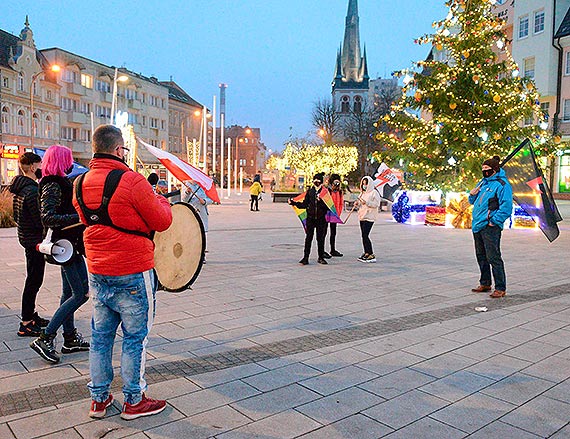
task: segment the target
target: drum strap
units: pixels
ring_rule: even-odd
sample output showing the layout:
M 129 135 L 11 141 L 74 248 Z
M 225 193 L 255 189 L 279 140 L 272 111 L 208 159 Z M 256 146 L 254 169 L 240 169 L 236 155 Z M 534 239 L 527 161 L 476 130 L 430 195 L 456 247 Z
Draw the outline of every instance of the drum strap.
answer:
M 139 236 L 145 237 L 152 240 L 151 235 L 140 231 L 125 229 L 114 224 L 109 214 L 108 207 L 110 201 L 117 188 L 120 181 L 123 175 L 126 171 L 118 169 L 113 169 L 107 176 L 105 180 L 101 204 L 95 209 L 91 209 L 87 207 L 83 199 L 82 192 L 82 185 L 85 174 L 80 175 L 77 179 L 75 188 L 76 200 L 84 216 L 88 226 L 99 225 L 103 225 L 111 227 L 122 232 Z

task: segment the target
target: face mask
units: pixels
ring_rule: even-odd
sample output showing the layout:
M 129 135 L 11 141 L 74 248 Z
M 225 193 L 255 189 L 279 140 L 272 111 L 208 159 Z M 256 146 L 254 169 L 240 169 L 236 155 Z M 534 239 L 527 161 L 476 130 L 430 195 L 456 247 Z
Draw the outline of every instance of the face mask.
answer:
M 483 170 L 482 173 L 484 178 L 487 178 L 493 175 L 494 173 L 495 172 L 491 169 L 489 170 Z
M 367 187 L 367 185 L 365 184 L 362 185 L 362 190 L 365 191 L 366 191 Z
M 39 168 L 34 171 L 34 173 L 35 175 L 38 180 L 42 178 L 42 170 Z
M 319 187 L 322 183 L 321 181 L 315 180 L 314 182 L 313 180 L 313 184 L 316 186 L 314 187 Z
M 68 175 L 73 171 L 73 165 L 71 166 L 65 170 L 65 174 Z

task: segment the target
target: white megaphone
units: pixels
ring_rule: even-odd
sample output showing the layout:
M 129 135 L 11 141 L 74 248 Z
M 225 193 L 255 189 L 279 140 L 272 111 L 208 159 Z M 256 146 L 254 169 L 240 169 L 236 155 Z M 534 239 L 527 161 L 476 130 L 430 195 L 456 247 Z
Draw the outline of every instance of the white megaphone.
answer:
M 53 264 L 63 264 L 69 261 L 73 255 L 73 246 L 69 240 L 61 239 L 52 244 L 51 240 L 53 231 L 50 227 L 47 232 L 46 236 L 42 242 L 36 245 L 36 249 L 41 253 L 46 255 L 46 261 Z

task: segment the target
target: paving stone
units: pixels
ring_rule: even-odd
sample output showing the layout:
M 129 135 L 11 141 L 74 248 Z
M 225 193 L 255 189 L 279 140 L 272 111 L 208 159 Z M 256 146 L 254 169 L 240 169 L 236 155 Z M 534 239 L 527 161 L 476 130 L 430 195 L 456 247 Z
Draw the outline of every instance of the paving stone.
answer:
M 536 332 L 523 329 L 519 327 L 515 327 L 506 331 L 501 332 L 498 334 L 490 337 L 487 339 L 499 342 L 508 344 L 514 346 L 518 346 L 532 340 L 539 338 L 542 335 Z
M 370 359 L 370 355 L 355 349 L 350 348 L 324 355 L 317 356 L 303 361 L 303 363 L 322 372 L 329 372 L 346 367 L 346 366 L 364 361 Z
M 551 356 L 563 350 L 558 346 L 550 345 L 546 343 L 534 340 L 529 342 L 528 342 L 504 352 L 507 355 L 531 362 L 535 362 Z
M 364 383 L 378 377 L 378 375 L 355 366 L 350 366 L 301 381 L 300 384 L 324 396 Z
M 22 419 L 9 422 L 10 428 L 17 438 L 34 438 L 70 428 L 85 422 L 89 422 L 88 411 L 83 406 L 77 405 L 73 405 Z
M 244 382 L 259 390 L 264 392 L 288 385 L 321 374 L 319 371 L 301 363 L 297 363 L 281 368 L 261 373 L 254 376 L 243 379 Z
M 414 390 L 382 403 L 362 412 L 365 415 L 395 429 L 399 429 L 428 415 L 436 411 L 449 404 L 449 402 L 417 390 Z
M 492 398 L 483 394 L 478 393 L 469 396 L 442 409 L 430 415 L 433 418 L 465 432 L 471 433 L 498 419 L 506 413 L 516 408 L 516 406 L 500 400 Z
M 437 421 L 429 417 L 425 417 L 387 436 L 386 439 L 436 439 L 434 438 L 456 439 L 465 438 L 467 434 L 450 426 Z
M 466 371 L 487 377 L 496 381 L 502 379 L 530 366 L 529 362 L 505 355 L 501 354 L 478 363 L 465 369 Z
M 570 360 L 555 356 L 552 356 L 536 363 L 524 369 L 524 373 L 530 375 L 549 380 L 553 382 L 560 382 L 570 378 Z
M 227 433 L 223 433 L 217 436 L 218 439 L 259 438 L 291 439 L 302 435 L 321 427 L 322 425 L 306 416 L 293 410 L 289 410 L 249 424 Z
M 248 417 L 254 420 L 258 420 L 289 409 L 294 408 L 307 403 L 321 398 L 320 395 L 298 384 L 293 384 L 288 386 L 279 388 L 268 392 L 232 403 L 232 406 Z
M 520 429 L 514 426 L 506 424 L 500 421 L 496 421 L 486 426 L 469 436 L 469 439 L 489 439 L 493 438 L 502 439 L 512 438 L 515 439 L 538 439 L 542 437 Z
M 0 438 L 3 439 L 15 439 L 15 437 L 9 429 L 7 424 L 0 424 Z
M 351 388 L 337 393 L 297 407 L 296 410 L 325 425 L 355 414 L 367 409 L 378 404 L 385 400 L 373 394 L 357 388 Z
M 404 368 L 390 374 L 378 378 L 358 386 L 359 387 L 385 399 L 389 399 L 424 385 L 435 380 L 435 378 L 412 369 Z
M 556 432 L 555 434 L 550 437 L 550 439 L 566 439 L 570 437 L 570 423 L 564 427 Z
M 358 414 L 349 417 L 337 422 L 328 425 L 324 427 L 299 437 L 305 439 L 374 439 L 382 437 L 394 430 L 363 415 Z
M 425 360 L 423 358 L 403 351 L 396 351 L 377 357 L 375 357 L 357 364 L 361 368 L 372 372 L 378 375 L 382 376 L 413 365 Z
M 500 342 L 487 339 L 485 340 L 481 340 L 455 350 L 454 353 L 477 360 L 482 361 L 513 348 L 510 345 Z
M 560 401 L 541 396 L 539 396 L 504 416 L 501 420 L 503 422 L 533 433 L 541 437 L 548 437 L 566 425 L 570 416 L 570 405 Z
M 465 371 L 460 371 L 448 376 L 420 387 L 419 389 L 433 395 L 451 402 L 455 402 L 488 386 L 496 382 L 491 379 Z
M 543 396 L 558 400 L 566 403 L 570 404 L 570 381 L 568 380 L 555 386 L 550 389 L 543 394 Z
M 252 364 L 247 364 L 227 369 L 219 370 L 207 373 L 195 375 L 192 376 L 191 380 L 202 388 L 206 388 L 254 375 L 267 371 L 267 369 L 256 363 Z
M 410 368 L 437 378 L 442 378 L 455 372 L 466 368 L 476 363 L 478 361 L 452 352 L 450 352 L 425 361 L 420 362 L 410 366 Z
M 481 393 L 509 402 L 516 405 L 521 405 L 552 387 L 553 383 L 542 379 L 530 376 L 523 373 L 516 373 L 487 387 L 481 391 Z

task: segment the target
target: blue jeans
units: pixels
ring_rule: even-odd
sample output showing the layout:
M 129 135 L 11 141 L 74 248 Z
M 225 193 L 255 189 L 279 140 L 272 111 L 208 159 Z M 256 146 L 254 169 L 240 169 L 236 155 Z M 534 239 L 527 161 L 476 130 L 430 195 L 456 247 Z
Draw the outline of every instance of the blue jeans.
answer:
M 62 286 L 62 294 L 60 302 L 60 306 L 54 314 L 45 330 L 45 334 L 56 334 L 59 327 L 63 325 L 64 334 L 70 334 L 75 330 L 74 317 L 74 312 L 89 299 L 89 287 L 87 270 L 83 256 L 75 254 L 69 262 L 61 266 Z
M 501 256 L 500 243 L 502 230 L 499 226 L 487 226 L 479 232 L 473 233 L 475 245 L 476 256 L 480 271 L 480 285 L 487 286 L 491 286 L 492 282 L 491 277 L 491 267 L 495 285 L 495 290 L 506 291 L 506 277 L 503 260 Z
M 137 404 L 142 398 L 142 393 L 148 388 L 144 378 L 147 338 L 154 320 L 155 308 L 155 296 L 157 284 L 153 270 L 122 276 L 89 275 L 93 298 L 92 334 L 89 360 L 91 381 L 88 385 L 93 401 L 102 402 L 108 398 L 113 377 L 112 358 L 114 342 L 117 328 L 121 324 L 123 335 L 121 362 L 121 373 L 123 384 L 124 401 L 130 404 Z

